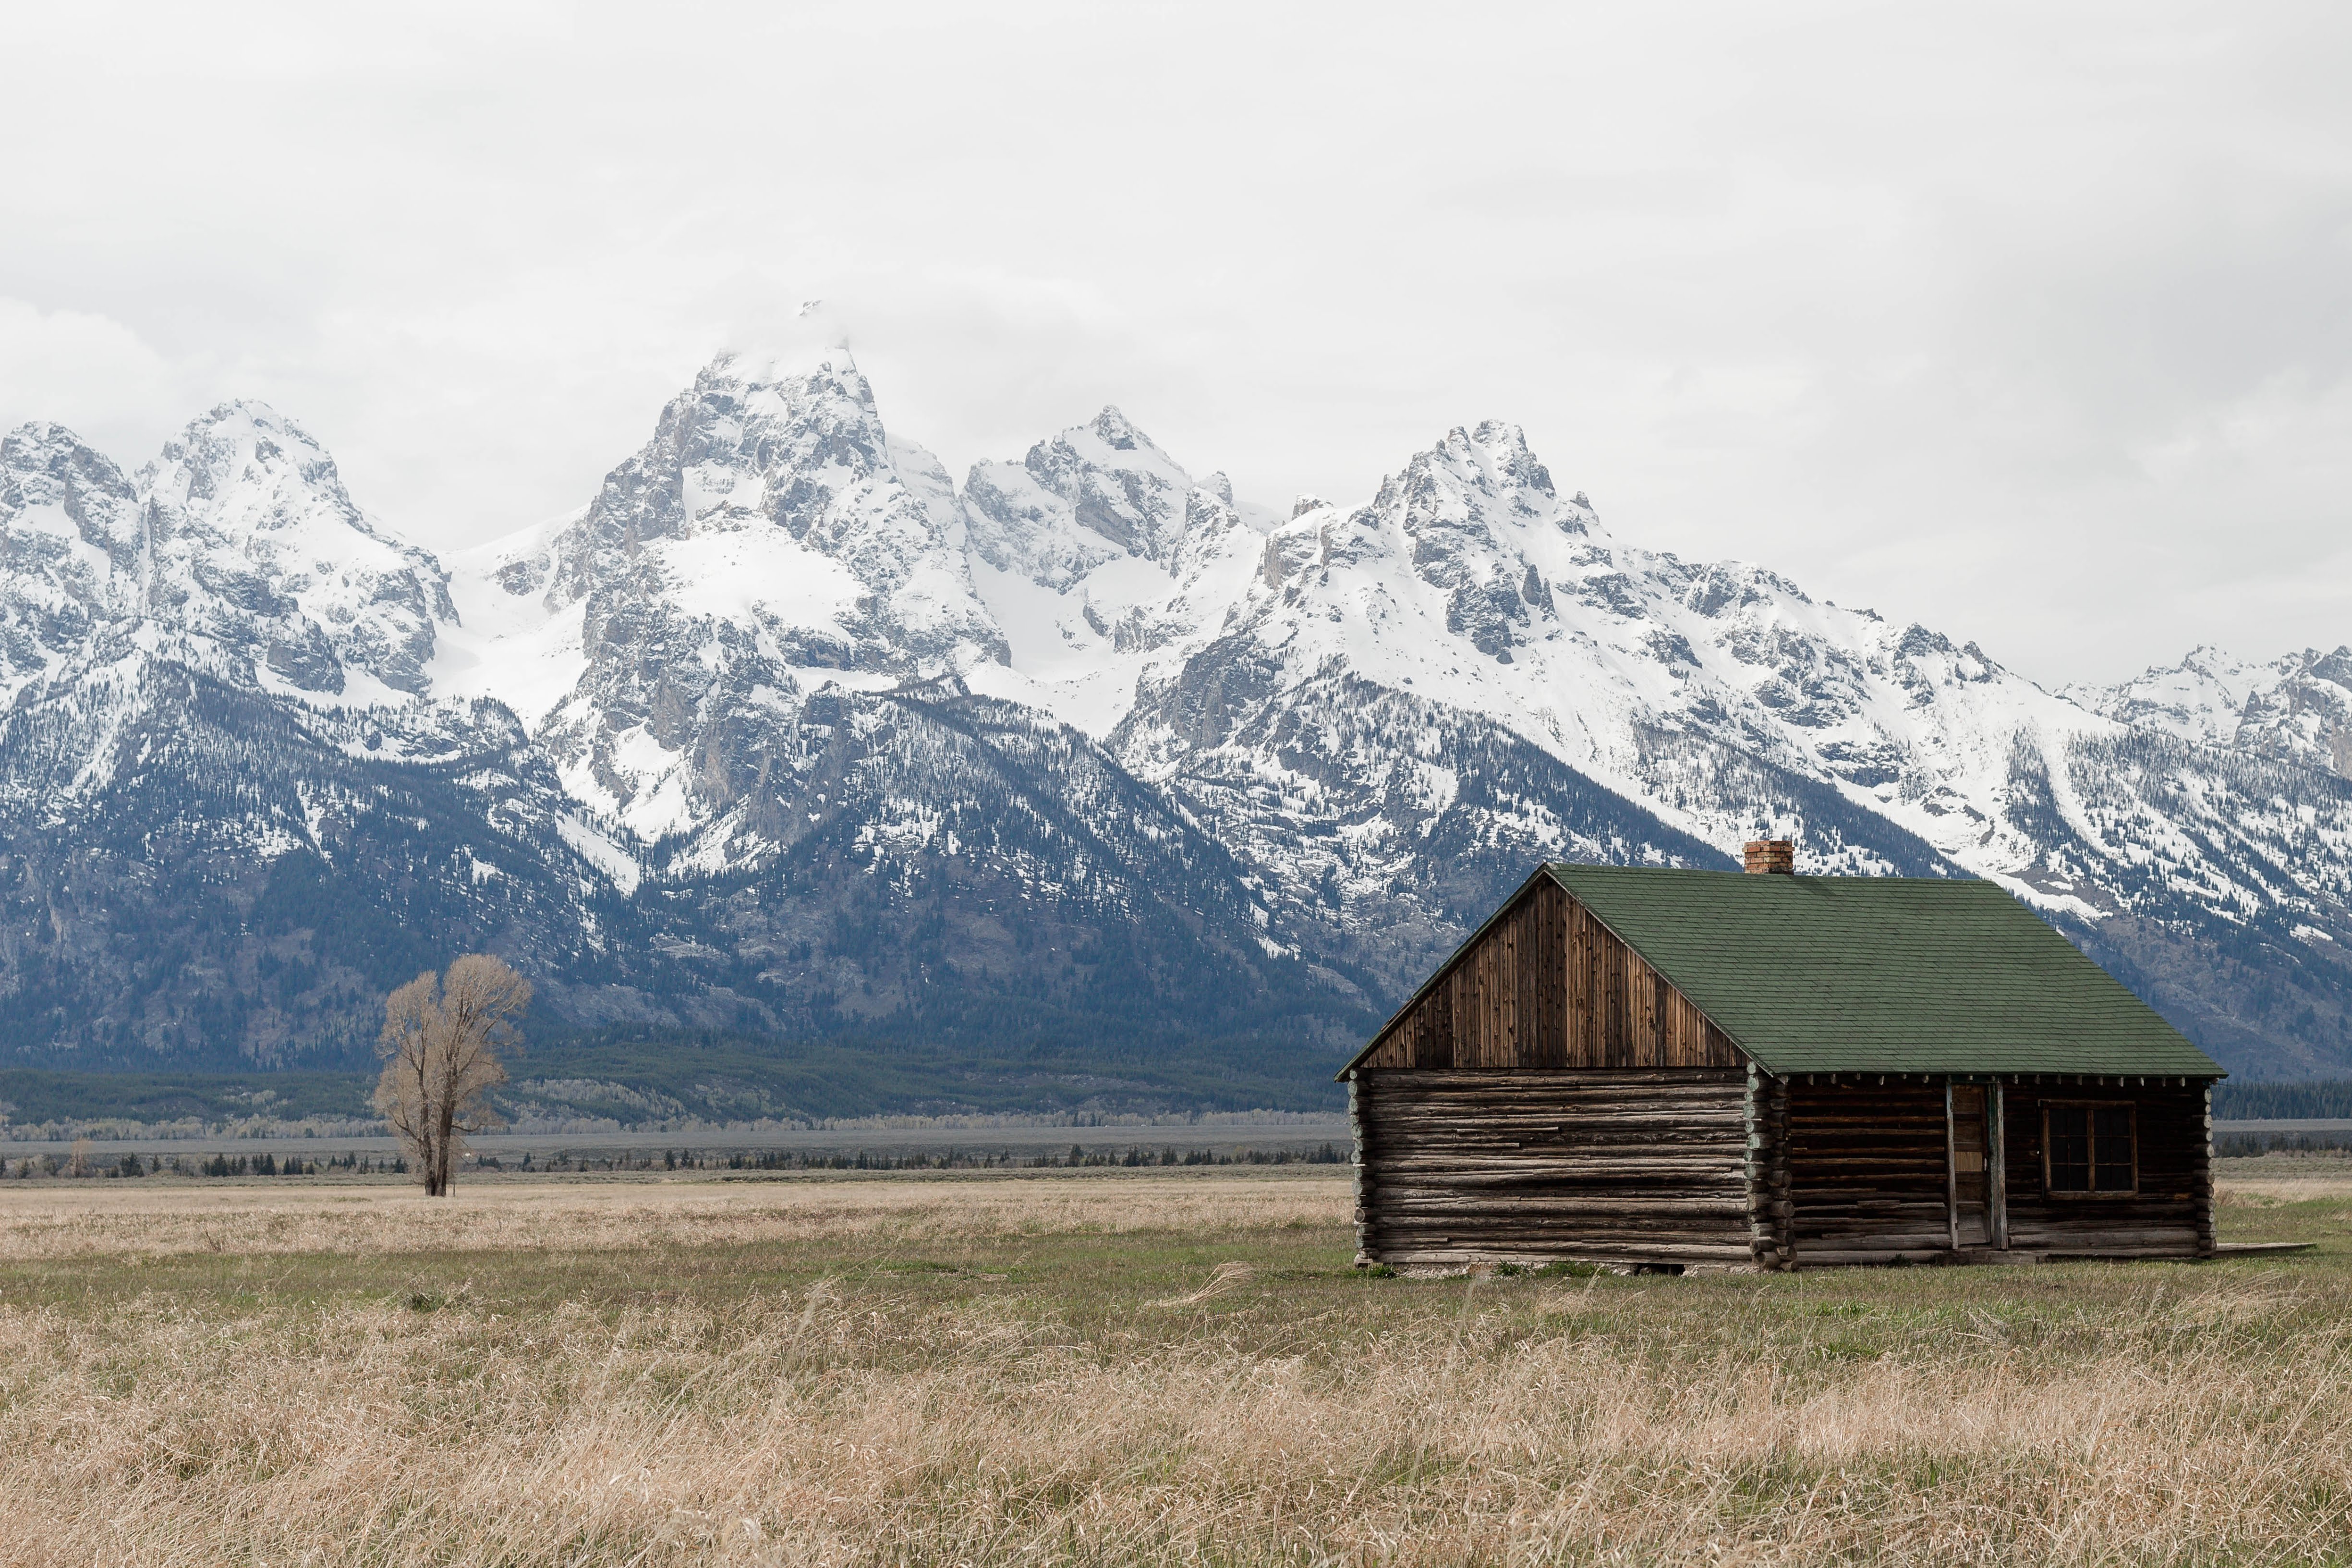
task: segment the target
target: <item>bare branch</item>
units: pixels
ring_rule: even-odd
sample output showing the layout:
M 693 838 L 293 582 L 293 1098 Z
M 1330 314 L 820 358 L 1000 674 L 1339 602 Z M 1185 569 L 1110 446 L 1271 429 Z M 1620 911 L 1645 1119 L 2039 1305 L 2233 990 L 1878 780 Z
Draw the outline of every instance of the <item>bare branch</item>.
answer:
M 453 963 L 444 978 L 424 973 L 389 996 L 378 1052 L 386 1061 L 375 1092 L 375 1105 L 402 1143 L 428 1195 L 443 1195 L 450 1189 L 467 1134 L 502 1125 L 488 1100 L 489 1091 L 508 1080 L 498 1053 L 520 1043 L 518 1023 L 532 994 L 530 984 L 494 956 L 470 954 Z

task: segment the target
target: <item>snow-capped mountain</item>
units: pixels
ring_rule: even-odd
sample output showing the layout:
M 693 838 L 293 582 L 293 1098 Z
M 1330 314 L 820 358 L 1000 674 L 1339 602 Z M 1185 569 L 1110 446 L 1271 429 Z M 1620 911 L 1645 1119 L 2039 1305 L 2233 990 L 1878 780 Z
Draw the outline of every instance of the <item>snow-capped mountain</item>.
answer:
M 133 487 L 113 463 L 55 424 L 29 424 L 0 438 L 0 693 L 8 693 L 67 658 L 96 632 L 137 612 L 144 536 Z
M 2235 1066 L 2291 1076 L 2352 1063 L 2343 942 L 2352 942 L 2352 651 L 2245 667 L 2210 650 L 2111 689 L 2046 692 L 1967 641 L 1820 602 L 1759 566 L 1693 563 L 1619 542 L 1507 424 L 1459 427 L 1404 462 L 1364 505 L 1251 506 L 1218 473 L 1197 478 L 1115 408 L 955 482 L 932 456 L 890 429 L 854 359 L 838 347 L 777 362 L 723 356 L 703 371 L 580 511 L 443 563 L 361 513 L 315 440 L 258 405 L 215 409 L 131 479 L 55 426 L 26 426 L 0 447 L 0 973 L 17 1047 L 298 1055 L 305 1041 L 353 1039 L 402 966 L 463 941 L 516 954 L 564 1016 L 789 1032 L 865 1026 L 1249 1036 L 1339 1043 L 1384 1008 L 1541 856 L 1718 865 L 1759 829 L 1795 834 L 1813 870 L 1993 877 L 2056 921 Z M 331 888 L 379 911 L 359 948 L 319 913 Z
M 2307 648 L 2264 664 L 2247 664 L 2217 648 L 2198 647 L 2175 667 L 2153 668 L 2114 687 L 2068 687 L 2064 694 L 2084 706 L 2130 726 L 2168 733 L 2193 744 L 2252 752 L 2352 777 L 2352 647 L 2340 647 L 2328 654 Z
M 331 457 L 311 437 L 267 407 L 240 402 L 217 407 L 193 424 L 137 475 L 143 550 L 139 565 L 142 616 L 235 646 L 259 649 L 261 668 L 289 688 L 362 702 L 388 702 L 425 695 L 438 626 L 455 618 L 444 574 L 429 553 L 385 536 L 351 502 Z

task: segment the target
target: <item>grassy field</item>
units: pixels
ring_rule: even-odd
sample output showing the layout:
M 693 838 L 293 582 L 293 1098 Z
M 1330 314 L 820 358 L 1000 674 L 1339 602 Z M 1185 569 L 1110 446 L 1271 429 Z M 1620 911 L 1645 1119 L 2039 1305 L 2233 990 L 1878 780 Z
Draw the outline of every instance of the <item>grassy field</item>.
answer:
M 14 1181 L 0 1188 L 0 1563 L 225 1563 L 1948 1562 L 2352 1562 L 2352 1165 L 2271 1159 L 2230 1173 L 2225 1238 L 2317 1240 L 2318 1253 L 2210 1264 L 1840 1271 L 1780 1278 L 1371 1279 L 1351 1268 L 1344 1172 L 1068 1173 L 1008 1177 L 472 1183 L 439 1205 L 387 1186 L 318 1182 Z

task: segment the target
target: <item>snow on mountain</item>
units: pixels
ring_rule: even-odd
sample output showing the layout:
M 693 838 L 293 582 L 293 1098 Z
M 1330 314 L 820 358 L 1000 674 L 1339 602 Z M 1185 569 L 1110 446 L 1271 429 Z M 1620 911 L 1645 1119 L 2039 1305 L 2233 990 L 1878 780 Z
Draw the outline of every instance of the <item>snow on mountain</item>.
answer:
M 1044 708 L 1097 738 L 1108 734 L 1132 705 L 1139 679 L 1169 649 L 1185 644 L 1228 614 L 1260 565 L 1271 515 L 1237 506 L 1222 473 L 1196 481 L 1112 406 L 1091 421 L 1034 446 L 1022 463 L 977 463 L 965 484 L 973 582 L 1007 641 L 1004 661 L 966 669 L 974 689 Z
M 1197 688 L 1262 693 L 1265 701 L 1336 672 L 1497 725 L 1722 849 L 1776 824 L 1774 805 L 1715 780 L 1725 748 L 1883 819 L 1948 855 L 1990 848 L 1990 807 L 2016 733 L 2106 728 L 2105 723 L 1932 633 L 1820 604 L 1769 572 L 1734 563 L 1699 566 L 1614 542 L 1581 495 L 1563 500 L 1516 427 L 1493 423 L 1454 431 L 1386 481 L 1371 503 L 1352 512 L 1314 507 L 1273 531 L 1230 621 L 1190 649 L 1184 669 L 1148 677 L 1121 748 L 1150 773 L 1171 777 L 1223 738 L 1206 715 L 1244 716 L 1249 700 L 1201 703 Z M 1823 868 L 1885 872 L 1902 858 L 1869 847 L 1867 835 L 1811 844 L 1808 861 Z M 1996 852 L 1978 855 L 1984 871 L 2006 871 Z
M 540 735 L 583 803 L 648 841 L 702 829 L 724 812 L 732 795 L 709 742 L 731 726 L 783 723 L 804 695 L 829 683 L 860 689 L 940 675 L 1002 654 L 1003 638 L 974 592 L 964 551 L 963 512 L 951 481 L 930 455 L 887 434 L 866 381 L 845 349 L 777 364 L 721 356 L 665 409 L 651 440 L 613 472 L 585 511 L 544 534 L 504 542 L 474 564 L 488 574 L 463 595 L 491 632 L 470 646 L 476 667 L 450 671 L 462 688 L 492 693 L 544 720 Z
M 255 648 L 268 676 L 314 700 L 395 701 L 425 694 L 437 626 L 456 617 L 444 576 L 431 554 L 382 533 L 350 500 L 332 459 L 310 435 L 260 403 L 223 404 L 192 424 L 137 475 L 146 534 L 142 613 L 230 644 Z
M 2158 731 L 2199 745 L 2231 747 L 2291 759 L 2352 778 L 2352 647 L 2340 647 L 2329 654 L 2308 648 L 2263 664 L 2250 664 L 2217 648 L 2199 647 L 2176 666 L 2154 668 L 2115 687 L 2069 686 L 2064 695 L 2095 710 L 2137 728 Z
M 1763 831 L 1797 834 L 1809 867 L 1829 872 L 1987 875 L 2078 929 L 2132 930 L 2142 952 L 2157 931 L 2284 932 L 2325 961 L 2352 927 L 2352 805 L 2331 780 L 2273 779 L 2242 756 L 2183 748 L 2009 672 L 1974 645 L 1815 601 L 1782 577 L 1746 563 L 1696 564 L 1612 541 L 1581 495 L 1563 500 L 1516 427 L 1493 423 L 1450 432 L 1353 511 L 1310 504 L 1264 536 L 1255 572 L 1213 583 L 1227 600 L 1193 605 L 1173 635 L 1131 655 L 1136 695 L 1109 738 L 1130 769 L 1170 791 L 1238 854 L 1317 943 L 1401 974 L 1483 909 L 1499 878 L 1538 855 L 1701 861 Z M 2251 703 L 2271 727 L 2240 725 L 2234 745 L 2306 763 L 2333 693 L 2327 662 L 2307 659 Z M 1094 726 L 1117 707 L 1092 692 L 1064 717 Z M 1030 699 L 1053 707 L 1080 685 L 1033 681 Z M 1623 831 L 1611 802 L 1650 818 L 1648 828 Z
M 1963 640 L 1823 603 L 1759 565 L 1690 563 L 1612 538 L 1583 494 L 1564 496 L 1515 426 L 1454 428 L 1352 509 L 1302 496 L 1286 516 L 1237 501 L 1222 474 L 1198 479 L 1114 407 L 955 486 L 935 458 L 890 430 L 847 350 L 824 346 L 782 359 L 715 359 L 581 510 L 441 563 L 365 518 L 316 441 L 259 405 L 226 405 L 197 421 L 133 480 L 56 426 L 25 426 L 0 449 L 0 826 L 57 841 L 0 865 L 0 899 L 32 907 L 48 848 L 104 838 L 113 820 L 213 823 L 185 842 L 191 884 L 254 885 L 299 860 L 334 877 L 427 877 L 444 926 L 504 920 L 574 1016 L 815 1029 L 862 1018 L 1003 1016 L 999 993 L 1132 1018 L 1290 1016 L 1305 1037 L 1357 1027 L 1543 857 L 1718 866 L 1759 831 L 1795 834 L 1811 870 L 1992 877 L 2057 920 L 2211 1045 L 2281 1071 L 2352 1059 L 2352 649 L 2245 666 L 2210 649 L 2116 688 L 2046 692 Z M 263 763 L 237 735 L 278 712 L 284 754 Z
M 115 465 L 59 426 L 32 423 L 0 438 L 0 697 L 52 667 L 100 626 L 131 613 L 137 595 L 142 540 L 139 507 L 133 487 Z

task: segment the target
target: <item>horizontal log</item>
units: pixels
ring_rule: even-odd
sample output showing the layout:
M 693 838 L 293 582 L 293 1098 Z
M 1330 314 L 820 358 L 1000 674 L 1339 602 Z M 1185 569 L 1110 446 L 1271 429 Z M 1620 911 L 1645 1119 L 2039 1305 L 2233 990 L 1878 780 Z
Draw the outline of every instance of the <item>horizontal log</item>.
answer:
M 2020 1227 L 2012 1224 L 2010 1233 L 2012 1244 L 2075 1250 L 2086 1247 L 2193 1245 L 2197 1233 L 2193 1227 L 2175 1226 L 2104 1230 L 2094 1232 L 2053 1231 L 2035 1227 Z
M 1367 1229 L 1375 1236 L 1457 1239 L 1517 1235 L 1555 1241 L 1574 1241 L 1615 1237 L 1689 1237 L 1746 1239 L 1752 1231 L 1738 1215 L 1711 1218 L 1619 1216 L 1479 1216 L 1465 1215 L 1399 1215 L 1383 1213 L 1368 1223 Z
M 1367 1148 L 1362 1164 L 1382 1168 L 1455 1169 L 1480 1166 L 1506 1165 L 1530 1168 L 1587 1167 L 1596 1169 L 1621 1168 L 1643 1162 L 1677 1166 L 1694 1166 L 1707 1163 L 1745 1171 L 1748 1152 L 1730 1143 L 1690 1144 L 1629 1143 L 1595 1148 L 1554 1147 L 1538 1148 L 1426 1142 Z
M 1738 1263 L 1751 1259 L 1754 1253 L 1744 1245 L 1696 1245 L 1666 1247 L 1580 1246 L 1534 1248 L 1517 1253 L 1484 1248 L 1427 1247 L 1385 1250 L 1373 1253 L 1378 1261 L 1394 1265 L 1415 1266 L 1486 1263 L 1523 1259 L 1611 1262 Z
M 1366 1163 L 1424 1160 L 1461 1160 L 1486 1156 L 1508 1159 L 1564 1159 L 1612 1160 L 1652 1151 L 1665 1157 L 1687 1159 L 1704 1156 L 1747 1162 L 1750 1152 L 1732 1139 L 1615 1139 L 1605 1141 L 1506 1141 L 1429 1138 L 1367 1141 L 1361 1152 Z
M 1469 1086 L 1504 1077 L 1531 1082 L 1557 1082 L 1600 1087 L 1614 1084 L 1654 1083 L 1694 1084 L 1710 1082 L 1745 1087 L 1746 1078 L 1741 1068 L 1719 1066 L 1646 1067 L 1598 1067 L 1566 1068 L 1481 1069 L 1440 1068 L 1359 1069 L 1359 1083 L 1375 1087 L 1405 1081 L 1440 1086 Z
M 1369 1135 L 1464 1135 L 1511 1139 L 1638 1131 L 1649 1133 L 1684 1130 L 1688 1136 L 1746 1136 L 1744 1121 L 1736 1115 L 1699 1115 L 1684 1107 L 1661 1107 L 1602 1111 L 1575 1108 L 1549 1109 L 1545 1116 L 1522 1118 L 1495 1114 L 1474 1108 L 1420 1106 L 1408 1110 L 1389 1106 L 1359 1112 L 1357 1125 Z
M 1409 1111 L 1386 1107 L 1359 1113 L 1358 1126 L 1368 1134 L 1470 1135 L 1508 1139 L 1635 1131 L 1649 1133 L 1684 1130 L 1687 1135 L 1746 1137 L 1745 1122 L 1736 1115 L 1696 1115 L 1685 1108 L 1665 1107 L 1601 1112 L 1570 1108 L 1553 1110 L 1546 1116 L 1520 1118 L 1487 1113 L 1475 1108 L 1417 1107 Z
M 1507 1235 L 1475 1237 L 1368 1237 L 1361 1250 L 1382 1261 L 1402 1257 L 1572 1257 L 1581 1255 L 1685 1257 L 1711 1255 L 1719 1258 L 1754 1256 L 1754 1249 L 1746 1237 L 1732 1235 L 1703 1236 L 1547 1237 L 1529 1235 Z
M 1594 1148 L 1515 1148 L 1507 1146 L 1426 1144 L 1368 1149 L 1360 1164 L 1367 1168 L 1450 1170 L 1504 1167 L 1535 1169 L 1622 1169 L 1643 1163 L 1679 1168 L 1712 1167 L 1745 1172 L 1749 1164 L 1746 1152 L 1729 1144 L 1683 1146 L 1637 1143 Z
M 1450 1214 L 1472 1214 L 1483 1215 L 1554 1215 L 1565 1218 L 1591 1217 L 1598 1219 L 1634 1215 L 1743 1218 L 1751 1211 L 1744 1196 L 1727 1199 L 1683 1198 L 1614 1199 L 1569 1194 L 1555 1197 L 1484 1197 L 1474 1199 L 1450 1194 L 1383 1194 L 1379 1211 L 1385 1218 Z
M 1425 1080 L 1358 1085 L 1359 1103 L 1513 1104 L 1522 1106 L 1551 1104 L 1595 1105 L 1666 1103 L 1717 1106 L 1747 1103 L 1744 1087 L 1737 1082 L 1685 1081 L 1679 1082 L 1599 1083 L 1567 1079 L 1504 1078 L 1490 1076 L 1458 1083 Z
M 1853 1250 L 1879 1250 L 1891 1251 L 1946 1248 L 1948 1244 L 1948 1229 L 1939 1227 L 1888 1232 L 1818 1232 L 1799 1227 L 1792 1238 L 1801 1254 L 1809 1258 L 1823 1247 L 1834 1251 Z
M 1573 1075 L 1513 1076 L 1476 1075 L 1454 1081 L 1431 1075 L 1400 1075 L 1396 1079 L 1357 1083 L 1359 1103 L 1552 1104 L 1679 1103 L 1713 1105 L 1747 1103 L 1746 1088 L 1736 1079 L 1653 1079 L 1649 1081 L 1601 1081 Z
M 1475 1094 L 1443 1091 L 1402 1091 L 1389 1089 L 1358 1096 L 1359 1107 L 1400 1112 L 1424 1107 L 1458 1111 L 1498 1111 L 1525 1116 L 1559 1109 L 1593 1114 L 1677 1108 L 1694 1114 L 1718 1116 L 1736 1113 L 1745 1120 L 1745 1099 L 1738 1093 L 1715 1089 L 1678 1092 L 1643 1089 L 1600 1093 L 1515 1092 L 1500 1089 Z
M 1735 1209 L 1696 1215 L 1669 1213 L 1542 1211 L 1523 1210 L 1503 1213 L 1442 1207 L 1382 1208 L 1373 1212 L 1368 1223 L 1381 1230 L 1402 1228 L 1425 1233 L 1517 1230 L 1539 1231 L 1548 1235 L 1593 1233 L 1607 1231 L 1703 1230 L 1746 1234 L 1749 1227 L 1746 1214 Z

